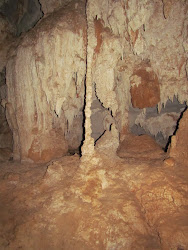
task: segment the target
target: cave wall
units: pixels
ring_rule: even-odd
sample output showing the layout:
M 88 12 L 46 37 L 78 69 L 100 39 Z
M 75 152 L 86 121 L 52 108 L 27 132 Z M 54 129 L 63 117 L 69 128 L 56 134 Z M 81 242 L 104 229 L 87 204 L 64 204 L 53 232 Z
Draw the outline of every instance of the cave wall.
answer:
M 4 16 L 0 14 L 0 72 L 3 72 L 5 65 L 6 67 L 7 59 L 7 54 L 13 38 L 13 34 L 14 30 L 13 28 Z
M 13 144 L 13 139 L 12 132 L 9 127 L 6 117 L 6 113 L 5 108 L 3 105 L 0 105 L 0 145 L 0 149 L 8 148 L 8 149 L 12 150 Z M 7 88 L 5 76 L 6 72 L 5 71 L 5 67 L 4 69 L 0 74 L 0 104 L 6 99 Z
M 11 150 L 12 150 L 12 145 L 13 141 L 12 132 L 9 127 L 6 117 L 6 113 L 5 108 L 4 101 L 6 98 L 7 93 L 6 76 L 6 71 L 7 55 L 13 36 L 13 29 L 11 25 L 9 23 L 4 16 L 0 15 L 0 149 L 4 149 L 7 148 Z
M 172 136 L 171 141 L 171 145 L 170 145 L 168 150 L 169 154 L 169 156 L 175 159 L 175 161 L 179 162 L 182 164 L 187 165 L 188 155 L 188 115 L 188 110 L 186 109 L 185 109 L 181 116 L 179 121 L 178 122 L 178 127 L 174 135 Z
M 60 8 L 65 6 L 66 5 L 70 2 L 72 1 L 70 0 L 39 0 L 40 4 L 41 4 L 41 8 L 44 14 L 45 15 L 49 14 L 55 11 Z
M 188 97 L 187 71 L 188 53 L 187 36 L 188 18 L 187 20 L 188 5 L 187 1 L 152 1 L 146 0 L 142 1 L 98 0 L 91 3 L 91 12 L 94 21 L 95 37 L 94 42 L 95 46 L 92 71 L 92 77 L 97 99 L 107 113 L 109 118 L 105 120 L 104 114 L 100 121 L 100 133 L 114 123 L 120 134 L 120 140 L 123 140 L 129 128 L 130 108 L 139 109 L 139 114 L 146 109 L 156 107 L 159 113 L 168 100 L 172 100 L 175 96 L 181 104 L 187 101 Z M 68 147 L 73 148 L 78 147 L 82 139 L 83 114 L 85 89 L 84 85 L 86 70 L 86 30 L 85 1 L 56 1 L 57 7 L 53 1 L 41 1 L 41 7 L 46 17 L 28 33 L 20 39 L 17 47 L 11 55 L 7 67 L 8 98 L 7 103 L 7 116 L 14 135 L 14 157 L 18 159 L 30 159 L 36 161 L 46 161 L 66 152 Z M 60 9 L 51 14 L 56 9 Z M 164 122 L 163 117 L 160 122 Z
M 42 18 L 43 14 L 40 3 L 38 0 L 1 0 L 0 3 L 0 13 L 4 15 L 9 22 L 13 28 L 14 30 L 14 34 L 18 36 L 22 33 L 27 31 L 34 27 L 38 21 Z
M 131 107 L 130 106 L 129 113 L 129 128 L 132 133 L 136 135 L 140 135 L 147 134 L 153 137 L 159 145 L 165 149 L 168 145 L 169 141 L 171 137 L 174 133 L 177 127 L 178 120 L 180 119 L 182 113 L 186 107 L 186 102 L 182 103 L 181 105 L 175 96 L 172 100 L 168 100 L 165 105 L 163 105 L 159 114 L 158 110 L 158 106 L 142 109 Z
M 188 99 L 187 69 L 187 11 L 188 5 L 186 1 L 157 1 L 153 2 L 147 1 L 102 1 L 101 5 L 97 0 L 93 7 L 94 11 L 93 18 L 97 17 L 103 25 L 103 29 L 97 37 L 98 41 L 96 50 L 100 51 L 96 57 L 96 71 L 94 74 L 94 80 L 96 83 L 99 98 L 106 108 L 111 109 L 118 125 L 120 133 L 125 131 L 128 121 L 128 115 L 129 106 L 141 109 L 158 106 L 159 113 L 162 107 L 170 99 L 172 101 L 175 95 L 181 104 Z
M 84 14 L 84 6 L 81 2 L 78 6 L 72 5 L 65 9 L 60 10 L 55 16 L 50 16 L 38 25 L 35 30 L 31 31 L 22 39 L 17 48 L 11 56 L 7 65 L 7 74 L 8 96 L 6 107 L 8 120 L 14 136 L 14 159 L 31 160 L 38 162 L 48 161 L 53 158 L 63 155 L 67 152 L 68 145 L 74 147 L 79 147 L 83 131 L 76 129 L 82 127 L 82 113 L 84 102 L 84 87 L 86 64 L 85 40 L 86 24 Z

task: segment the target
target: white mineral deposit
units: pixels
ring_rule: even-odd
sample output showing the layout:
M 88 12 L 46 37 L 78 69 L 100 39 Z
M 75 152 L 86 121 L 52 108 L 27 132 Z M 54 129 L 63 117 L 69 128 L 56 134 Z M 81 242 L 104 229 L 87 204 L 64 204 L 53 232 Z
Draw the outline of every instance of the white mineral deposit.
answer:
M 188 1 L 183 0 L 41 0 L 0 0 L 0 229 L 0 249 L 5 250 L 146 250 L 188 250 L 188 112 L 187 108 L 188 96 Z

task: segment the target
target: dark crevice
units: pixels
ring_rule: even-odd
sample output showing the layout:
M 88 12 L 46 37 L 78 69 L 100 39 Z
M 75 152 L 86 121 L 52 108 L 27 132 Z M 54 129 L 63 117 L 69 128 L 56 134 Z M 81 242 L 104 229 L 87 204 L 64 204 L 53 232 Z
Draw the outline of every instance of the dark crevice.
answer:
M 130 107 L 129 112 L 129 124 L 130 130 L 133 134 L 138 135 L 146 135 L 146 134 L 154 138 L 156 142 L 160 145 L 162 149 L 166 152 L 170 143 L 171 143 L 171 137 L 176 131 L 178 129 L 177 124 L 178 122 L 181 118 L 182 114 L 186 108 L 187 106 L 185 101 L 182 105 L 178 100 L 179 99 L 174 96 L 173 100 L 168 100 L 164 108 L 164 106 L 163 106 L 159 114 L 159 111 L 158 113 L 157 106 L 152 108 L 146 108 L 145 117 L 146 118 L 139 118 L 140 114 L 144 111 L 141 109 Z M 152 134 L 151 125 L 153 121 L 153 124 L 159 124 L 155 126 L 157 130 L 158 128 L 158 133 L 156 134 Z M 163 120 L 162 116 L 169 121 L 169 122 L 162 124 Z M 172 120 L 172 124 L 170 124 L 170 120 Z M 141 126 L 140 124 L 139 122 L 141 122 Z
M 165 8 L 164 10 L 165 6 L 164 1 L 162 0 L 163 8 L 163 15 L 165 19 L 167 19 L 165 15 Z
M 80 157 L 81 155 L 81 149 L 83 145 L 83 143 L 85 139 L 85 113 L 86 99 L 86 76 L 85 74 L 84 87 L 84 103 L 82 111 L 83 117 L 82 125 L 83 133 L 82 140 L 78 150 L 79 152 Z
M 170 145 L 171 144 L 172 136 L 176 135 L 177 130 L 179 129 L 179 125 L 180 121 L 182 118 L 184 113 L 187 109 L 187 105 L 183 111 L 182 111 L 178 120 L 177 119 L 177 124 L 175 129 L 173 135 L 171 135 L 168 139 L 168 141 L 164 150 L 166 152 L 167 152 Z

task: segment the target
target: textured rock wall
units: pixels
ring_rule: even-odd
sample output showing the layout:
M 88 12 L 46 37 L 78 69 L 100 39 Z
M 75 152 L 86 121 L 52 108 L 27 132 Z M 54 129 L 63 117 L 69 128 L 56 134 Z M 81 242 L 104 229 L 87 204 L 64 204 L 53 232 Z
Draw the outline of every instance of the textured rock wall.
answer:
M 9 49 L 12 39 L 12 34 L 14 31 L 14 30 L 10 24 L 8 22 L 4 16 L 0 14 L 0 72 L 2 72 L 7 62 L 7 53 Z
M 111 121 L 108 123 L 114 123 L 120 134 L 121 141 L 127 132 L 129 111 L 131 106 L 141 109 L 158 106 L 158 111 L 170 99 L 177 97 L 180 103 L 188 100 L 187 70 L 188 52 L 187 38 L 188 34 L 187 29 L 188 22 L 187 18 L 188 6 L 187 1 L 165 1 L 157 0 L 153 2 L 148 0 L 140 1 L 136 0 L 130 1 L 97 0 L 90 3 L 90 20 L 94 30 L 92 34 L 94 55 L 92 59 L 92 82 L 95 87 L 96 96 L 104 108 L 109 111 Z M 35 28 L 24 37 L 9 61 L 7 69 L 8 98 L 7 113 L 14 134 L 15 148 L 15 158 L 29 159 L 37 161 L 45 161 L 60 154 L 55 152 L 66 152 L 67 148 L 65 138 L 71 148 L 79 147 L 82 137 L 82 114 L 84 103 L 84 85 L 86 70 L 86 28 L 85 1 L 55 1 L 41 1 L 42 10 L 47 14 L 64 5 L 64 10 L 60 10 L 43 19 Z M 49 157 L 43 156 L 44 152 L 50 151 Z M 59 138 L 58 146 L 55 142 Z M 158 125 L 151 129 L 156 130 Z M 163 118 L 158 122 L 163 123 Z
M 39 0 L 40 3 L 42 7 L 42 10 L 45 15 L 53 12 L 57 9 L 64 6 L 70 2 L 72 1 L 70 0 Z
M 186 103 L 180 104 L 176 98 L 174 96 L 173 102 L 170 100 L 167 101 L 165 106 L 161 108 L 160 114 L 158 111 L 157 106 L 150 108 L 143 109 L 135 108 L 130 107 L 129 112 L 129 126 L 132 133 L 137 135 L 148 134 L 154 137 L 157 142 L 163 147 L 165 148 L 166 147 L 168 142 L 169 142 L 169 137 L 173 135 L 176 129 L 177 125 L 177 123 L 181 115 L 181 114 L 186 107 Z
M 175 94 L 181 104 L 188 99 L 187 68 L 187 15 L 188 5 L 186 1 L 179 1 L 163 2 L 160 0 L 153 2 L 147 0 L 143 1 L 119 1 L 103 0 L 102 2 L 96 1 L 93 4 L 93 19 L 96 19 L 95 24 L 97 43 L 95 51 L 95 64 L 93 76 L 96 87 L 96 92 L 99 99 L 103 105 L 111 110 L 122 139 L 128 123 L 128 111 L 130 105 L 141 109 L 145 108 L 158 106 L 159 112 L 169 99 L 173 100 Z M 162 118 L 161 123 L 165 122 Z
M 85 40 L 85 31 L 86 27 L 85 22 L 84 5 L 81 1 L 78 5 L 73 4 L 55 14 L 57 16 L 50 16 L 46 19 L 32 31 L 25 36 L 9 60 L 7 67 L 8 100 L 6 105 L 8 118 L 14 137 L 14 158 L 19 159 L 26 160 L 30 159 L 39 162 L 47 161 L 66 153 L 68 146 L 65 138 L 74 137 L 71 147 L 78 147 L 82 136 L 82 130 L 77 131 L 73 128 L 77 122 L 81 128 L 82 122 L 82 112 L 84 101 L 84 85 L 86 65 Z
M 2 0 L 0 4 L 0 13 L 4 13 L 3 14 L 14 28 L 14 34 L 19 35 L 23 32 L 25 32 L 32 28 L 40 19 L 43 15 L 40 4 L 38 0 L 21 0 L 23 1 L 17 0 Z
M 169 98 L 173 98 L 174 94 L 178 96 L 182 103 L 187 97 L 187 86 L 186 65 L 187 59 L 186 55 L 187 33 L 187 1 L 172 1 L 168 7 L 168 15 L 164 16 L 163 7 L 164 2 L 160 1 L 150 2 L 152 1 L 143 1 L 138 3 L 135 14 L 131 5 L 136 1 L 131 1 L 129 5 L 130 7 L 128 11 L 129 21 L 128 25 L 132 42 L 132 48 L 133 52 L 144 60 L 148 60 L 150 63 L 153 70 L 156 74 L 160 83 L 160 103 L 165 103 Z M 134 36 L 131 36 L 131 32 L 138 32 L 137 38 L 133 44 L 133 41 Z
M 169 149 L 169 156 L 175 158 L 175 160 L 186 165 L 187 164 L 188 156 L 188 110 L 186 110 L 182 115 L 181 119 L 179 120 L 178 129 L 176 132 L 176 134 L 172 137 L 171 141 L 172 139 L 171 145 Z
M 0 15 L 0 148 L 7 148 L 12 149 L 12 133 L 8 125 L 6 118 L 5 111 L 4 100 L 6 97 L 7 88 L 6 83 L 6 68 L 5 68 L 7 61 L 7 53 L 11 44 L 12 38 L 13 29 L 12 28 L 4 16 Z
M 5 112 L 5 107 L 4 109 L 3 105 L 0 105 L 0 148 L 9 148 L 11 151 L 12 147 L 13 140 L 12 135 L 12 133 L 9 127 L 6 117 Z M 5 80 L 5 68 L 0 74 L 0 104 L 4 102 L 3 101 L 6 97 L 7 88 Z

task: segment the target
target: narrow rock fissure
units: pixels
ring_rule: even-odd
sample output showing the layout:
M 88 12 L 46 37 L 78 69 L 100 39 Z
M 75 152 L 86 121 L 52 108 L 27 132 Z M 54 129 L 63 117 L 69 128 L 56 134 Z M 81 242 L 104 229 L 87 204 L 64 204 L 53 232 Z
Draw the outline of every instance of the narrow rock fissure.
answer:
M 188 152 L 187 68 L 186 19 L 188 10 L 186 1 L 168 0 L 148 1 L 94 0 L 40 0 L 39 12 L 32 14 L 43 13 L 42 20 L 28 32 L 22 31 L 31 29 L 30 23 L 26 22 L 29 10 L 28 3 L 37 3 L 39 0 L 15 0 L 14 4 L 19 3 L 20 8 L 15 15 L 19 23 L 25 21 L 25 25 L 16 30 L 23 34 L 17 38 L 13 35 L 6 20 L 0 14 L 0 24 L 2 28 L 0 39 L 0 67 L 6 65 L 6 84 L 0 84 L 0 99 L 2 108 L 6 107 L 7 119 L 14 136 L 14 158 L 4 158 L 0 163 L 0 248 L 7 249 L 94 249 L 98 250 L 121 249 L 188 249 L 188 231 L 187 214 L 188 194 L 187 172 Z M 13 3 L 13 0 L 0 0 L 0 11 L 1 3 Z M 23 17 L 22 7 L 25 2 L 27 10 Z M 1 140 L 1 121 L 0 123 L 0 144 L 8 138 Z M 168 150 L 163 151 L 169 142 Z M 7 45 L 10 38 L 12 45 Z

